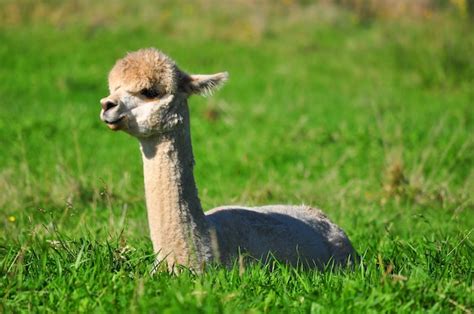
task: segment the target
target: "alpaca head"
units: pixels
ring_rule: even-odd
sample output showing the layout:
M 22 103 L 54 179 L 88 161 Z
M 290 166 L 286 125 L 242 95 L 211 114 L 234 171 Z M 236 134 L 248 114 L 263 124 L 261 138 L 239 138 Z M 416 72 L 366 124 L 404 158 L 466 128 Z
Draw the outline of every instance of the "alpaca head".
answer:
M 123 58 L 118 60 L 110 72 L 108 78 L 110 95 L 100 100 L 102 108 L 100 115 L 101 120 L 105 122 L 111 130 L 122 130 L 136 137 L 145 137 L 168 132 L 180 127 L 183 119 L 181 113 L 188 97 L 193 94 L 209 94 L 226 81 L 228 76 L 226 72 L 209 75 L 189 75 L 179 69 L 173 60 L 154 48 L 149 48 L 130 53 Z

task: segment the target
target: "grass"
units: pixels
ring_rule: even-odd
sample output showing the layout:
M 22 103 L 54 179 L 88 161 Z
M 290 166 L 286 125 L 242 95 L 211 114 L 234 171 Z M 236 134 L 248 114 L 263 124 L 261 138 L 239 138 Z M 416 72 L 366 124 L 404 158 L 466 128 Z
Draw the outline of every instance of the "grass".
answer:
M 157 10 L 142 0 L 131 6 L 122 1 L 94 5 L 82 0 L 59 5 L 54 1 L 8 1 L 0 5 L 0 61 L 0 277 L 0 312 L 232 312 L 472 312 L 473 307 L 474 149 L 474 72 L 472 24 L 457 17 L 454 12 L 439 12 L 423 19 L 379 19 L 361 24 L 353 13 L 333 6 L 284 3 L 255 10 L 244 5 L 212 7 L 206 0 L 193 5 L 164 2 Z M 230 271 L 216 266 L 199 276 L 185 270 L 178 276 L 164 272 L 150 276 L 153 254 L 147 231 L 140 157 L 136 141 L 124 134 L 110 133 L 98 118 L 100 98 L 107 95 L 106 76 L 115 59 L 132 50 L 155 45 L 173 57 L 184 70 L 203 73 L 229 70 L 232 79 L 213 97 L 191 99 L 192 126 L 197 180 L 204 209 L 226 204 L 306 203 L 318 206 L 346 230 L 363 260 L 353 271 L 319 272 L 299 270 L 281 265 L 236 265 Z

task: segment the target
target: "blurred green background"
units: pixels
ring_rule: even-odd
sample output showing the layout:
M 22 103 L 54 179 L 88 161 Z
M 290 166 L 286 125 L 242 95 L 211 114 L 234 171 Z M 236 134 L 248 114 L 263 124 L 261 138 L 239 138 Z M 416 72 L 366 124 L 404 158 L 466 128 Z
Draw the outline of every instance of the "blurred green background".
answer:
M 196 1 L 114 1 L 0 0 L 0 254 L 4 309 L 46 302 L 15 299 L 18 284 L 22 281 L 12 269 L 45 260 L 51 253 L 47 243 L 66 236 L 78 252 L 81 246 L 77 239 L 102 243 L 118 239 L 118 247 L 126 245 L 151 253 L 143 194 L 141 159 L 136 141 L 125 134 L 112 133 L 99 121 L 99 99 L 107 95 L 107 74 L 117 58 L 142 47 L 156 47 L 173 58 L 188 73 L 211 73 L 227 70 L 230 74 L 229 84 L 210 98 L 191 98 L 192 133 L 196 164 L 195 174 L 204 209 L 226 204 L 304 203 L 320 207 L 346 230 L 358 251 L 376 266 L 382 260 L 409 279 L 414 267 L 442 269 L 448 260 L 424 260 L 416 254 L 451 256 L 451 268 L 440 275 L 418 280 L 399 300 L 404 305 L 412 294 L 420 295 L 413 307 L 462 311 L 472 305 L 472 265 L 474 126 L 474 0 L 372 1 L 368 0 Z M 424 281 L 436 297 L 440 284 L 452 287 L 442 298 L 423 299 L 418 284 Z M 27 254 L 35 245 L 43 248 L 37 260 Z M 402 257 L 412 246 L 414 251 L 413 265 Z M 242 296 L 240 309 L 252 308 Z M 369 307 L 364 292 L 358 300 Z M 45 262 L 55 281 L 58 274 Z M 377 278 L 374 289 L 382 289 Z

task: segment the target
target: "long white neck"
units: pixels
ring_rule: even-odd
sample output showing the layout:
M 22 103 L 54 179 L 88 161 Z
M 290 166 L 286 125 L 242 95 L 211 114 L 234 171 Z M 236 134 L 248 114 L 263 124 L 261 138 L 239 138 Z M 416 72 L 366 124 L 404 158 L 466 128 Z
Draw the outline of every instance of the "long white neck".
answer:
M 140 140 L 144 169 L 144 176 L 147 211 L 152 243 L 159 260 L 165 259 L 171 268 L 176 263 L 194 267 L 202 267 L 203 264 L 212 260 L 211 248 L 209 234 L 209 228 L 199 200 L 193 173 L 194 162 L 191 143 L 188 108 L 186 101 L 180 105 L 180 115 L 183 123 L 175 130 Z

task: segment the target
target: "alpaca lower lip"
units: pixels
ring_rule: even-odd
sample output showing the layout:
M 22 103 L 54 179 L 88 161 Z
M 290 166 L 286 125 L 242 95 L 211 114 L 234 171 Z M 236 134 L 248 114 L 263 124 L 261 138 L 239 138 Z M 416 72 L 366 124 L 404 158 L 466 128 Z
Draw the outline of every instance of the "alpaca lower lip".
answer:
M 122 123 L 119 123 L 126 117 L 122 117 L 118 119 L 113 121 L 105 121 L 107 125 L 108 128 L 114 131 L 118 131 L 118 130 L 122 129 Z

